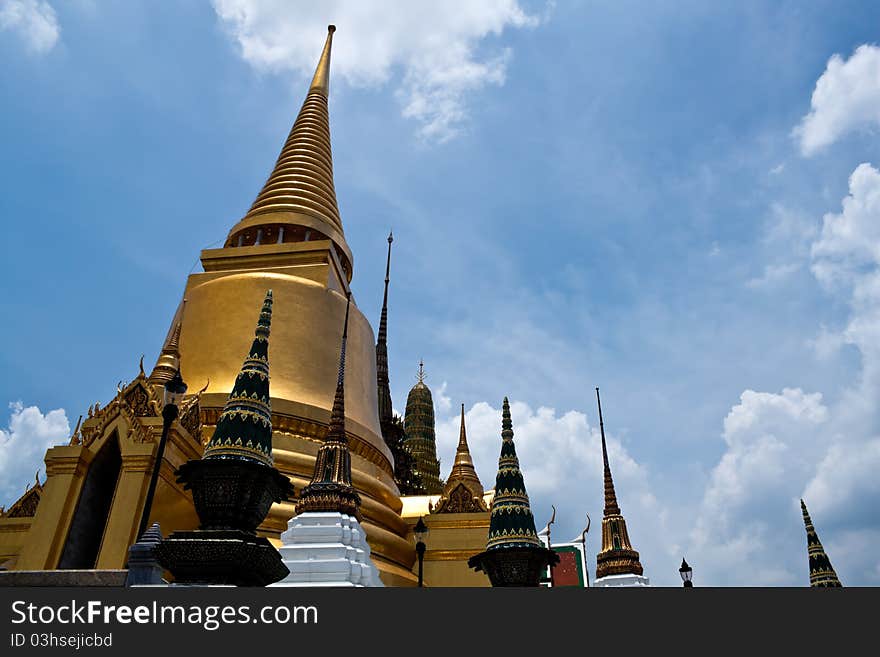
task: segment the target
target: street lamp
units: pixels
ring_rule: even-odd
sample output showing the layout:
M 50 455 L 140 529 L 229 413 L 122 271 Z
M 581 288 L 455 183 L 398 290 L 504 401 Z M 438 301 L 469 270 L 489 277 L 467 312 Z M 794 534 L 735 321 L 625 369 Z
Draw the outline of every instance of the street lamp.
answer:
M 692 578 L 692 569 L 683 558 L 681 566 L 679 570 L 680 575 L 682 579 L 684 587 L 693 587 Z
M 139 539 L 146 531 L 159 474 L 169 431 L 171 424 L 178 416 L 179 410 L 178 405 L 187 390 L 187 386 L 184 382 L 178 369 L 174 375 L 164 386 L 164 406 L 162 411 L 163 423 L 163 428 L 155 459 L 137 535 Z
M 414 535 L 416 539 L 416 550 L 418 557 L 418 587 L 423 587 L 423 563 L 426 546 L 424 540 L 428 532 L 428 528 L 424 523 L 421 516 L 413 529 Z

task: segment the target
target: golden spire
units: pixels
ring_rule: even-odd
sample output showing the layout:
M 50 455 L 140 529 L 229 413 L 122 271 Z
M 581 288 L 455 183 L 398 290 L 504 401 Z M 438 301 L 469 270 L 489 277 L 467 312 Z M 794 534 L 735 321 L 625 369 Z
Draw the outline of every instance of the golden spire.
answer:
M 187 299 L 183 299 L 177 309 L 172 324 L 156 363 L 148 379 L 149 384 L 162 385 L 171 380 L 180 367 L 180 355 L 179 346 L 183 312 Z
M 454 463 L 437 505 L 433 508 L 432 513 L 446 513 L 479 512 L 488 510 L 483 499 L 484 490 L 475 470 L 468 446 L 466 434 L 464 404 L 461 404 L 461 421 L 459 442 Z
M 477 475 L 469 449 L 466 433 L 464 403 L 461 406 L 461 413 L 460 436 L 455 459 L 450 475 L 449 480 L 456 479 L 466 479 L 476 484 L 480 490 L 480 495 L 482 495 L 482 485 Z
M 330 61 L 332 42 L 332 36 L 336 29 L 335 25 L 328 25 L 328 33 L 323 50 L 310 86 L 310 92 L 315 91 L 322 93 L 326 96 L 329 96 L 329 79 Z
M 307 95 L 271 174 L 244 218 L 232 228 L 226 243 L 227 247 L 258 245 L 262 244 L 330 239 L 341 251 L 339 255 L 350 279 L 351 254 L 345 240 L 335 192 L 329 123 L 328 100 L 330 59 L 333 34 L 336 28 L 330 24 L 323 50 Z

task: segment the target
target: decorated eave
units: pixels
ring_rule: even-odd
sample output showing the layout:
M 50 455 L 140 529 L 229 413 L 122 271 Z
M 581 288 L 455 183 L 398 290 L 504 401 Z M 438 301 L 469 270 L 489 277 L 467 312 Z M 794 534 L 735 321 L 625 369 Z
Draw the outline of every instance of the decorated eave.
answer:
M 25 492 L 21 497 L 12 504 L 8 510 L 0 506 L 0 518 L 30 518 L 36 515 L 36 511 L 42 495 L 43 485 L 40 481 L 39 476 L 39 471 L 35 476 L 35 483 L 26 487 Z
M 130 438 L 136 443 L 150 443 L 157 439 L 155 432 L 161 430 L 161 410 L 164 402 L 158 395 L 158 390 L 151 386 L 143 369 L 142 360 L 138 376 L 125 386 L 118 385 L 117 394 L 105 407 L 101 407 L 97 402 L 89 407 L 85 421 L 80 417 L 68 445 L 88 447 L 97 439 L 103 436 L 107 427 L 120 417 L 124 419 L 129 429 Z M 200 450 L 202 443 L 202 428 L 200 406 L 200 397 L 206 387 L 185 399 L 180 406 L 178 421 L 174 422 L 175 431 Z

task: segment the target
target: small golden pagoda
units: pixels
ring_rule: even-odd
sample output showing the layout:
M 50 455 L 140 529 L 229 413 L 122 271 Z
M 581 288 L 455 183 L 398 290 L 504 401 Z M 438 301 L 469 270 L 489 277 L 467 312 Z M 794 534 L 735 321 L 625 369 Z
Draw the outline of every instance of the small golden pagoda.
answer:
M 460 436 L 454 463 L 439 500 L 432 508 L 432 513 L 472 513 L 487 512 L 488 508 L 483 498 L 484 490 L 474 467 L 467 441 L 465 422 L 464 404 L 461 404 L 461 415 Z

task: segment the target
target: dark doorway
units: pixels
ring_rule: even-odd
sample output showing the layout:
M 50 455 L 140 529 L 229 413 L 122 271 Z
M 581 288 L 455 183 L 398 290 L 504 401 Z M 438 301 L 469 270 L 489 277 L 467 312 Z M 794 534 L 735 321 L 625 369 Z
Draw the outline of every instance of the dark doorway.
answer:
M 122 463 L 118 435 L 115 431 L 107 440 L 92 462 L 85 479 L 59 563 L 58 569 L 90 569 L 95 567 L 103 535 L 107 522 Z

